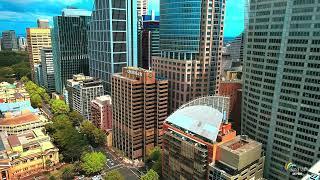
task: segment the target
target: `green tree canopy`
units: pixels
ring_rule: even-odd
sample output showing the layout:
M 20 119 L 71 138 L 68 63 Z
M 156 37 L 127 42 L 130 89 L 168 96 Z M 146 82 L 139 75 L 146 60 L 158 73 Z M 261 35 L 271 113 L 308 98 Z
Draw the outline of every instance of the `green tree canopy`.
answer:
M 119 171 L 115 170 L 113 170 L 108 172 L 107 172 L 105 176 L 104 175 L 104 180 L 124 180 L 124 178 Z
M 80 125 L 85 119 L 81 114 L 76 111 L 72 111 L 68 113 L 68 115 L 70 119 L 71 123 L 72 121 L 73 126 L 80 126 Z
M 68 116 L 64 114 L 59 114 L 61 115 L 57 115 L 52 119 L 52 123 L 48 124 L 45 126 L 46 130 L 52 138 L 63 156 L 64 160 L 68 162 L 69 161 L 79 160 L 82 153 L 88 149 L 88 143 L 86 139 L 83 134 L 79 133 L 78 130 L 73 127 L 71 121 L 70 121 Z
M 40 95 L 42 97 L 44 97 L 45 93 L 46 95 L 46 90 L 44 88 L 37 86 L 36 91 L 36 93 Z
M 17 78 L 19 78 L 23 76 L 26 76 L 30 77 L 31 75 L 31 70 L 29 62 L 21 62 L 21 63 L 13 65 L 14 66 L 11 66 L 14 71 L 14 74 L 15 72 Z
M 154 170 L 150 169 L 145 175 L 141 177 L 141 180 L 159 180 L 159 176 Z
M 84 172 L 88 175 L 94 174 L 101 171 L 104 167 L 106 162 L 106 157 L 103 153 L 99 152 L 92 152 L 90 153 L 85 153 L 81 158 L 81 167 Z
M 51 99 L 49 95 L 46 93 L 42 96 L 43 98 L 43 99 L 46 103 L 50 103 L 50 99 Z
M 42 99 L 40 95 L 38 94 L 32 94 L 30 97 L 31 105 L 35 108 L 41 108 L 42 106 Z
M 161 152 L 162 152 L 160 147 L 154 147 L 149 153 L 149 155 L 146 162 L 146 165 L 155 171 L 160 175 L 162 174 L 162 156 Z
M 74 171 L 74 167 L 73 165 L 69 165 L 65 167 L 62 169 L 61 179 L 65 180 L 69 180 L 74 178 L 75 173 Z
M 38 87 L 34 82 L 30 81 L 28 81 L 25 85 L 26 90 L 31 94 L 36 92 L 36 91 Z
M 55 114 L 65 114 L 69 112 L 69 108 L 67 104 L 62 100 L 53 100 L 52 102 L 51 109 L 52 107 L 52 112 Z
M 23 83 L 27 83 L 29 80 L 30 79 L 26 76 L 24 76 L 20 79 Z
M 93 125 L 90 121 L 86 120 L 81 124 L 80 131 L 82 133 L 86 136 L 90 144 L 94 147 L 103 146 L 105 144 L 106 140 L 106 134 L 100 129 Z

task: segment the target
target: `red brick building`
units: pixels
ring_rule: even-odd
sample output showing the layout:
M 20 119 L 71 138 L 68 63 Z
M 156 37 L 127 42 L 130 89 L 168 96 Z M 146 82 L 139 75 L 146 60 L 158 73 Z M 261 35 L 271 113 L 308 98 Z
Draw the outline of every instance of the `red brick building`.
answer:
M 222 81 L 220 84 L 219 91 L 219 95 L 222 96 L 230 97 L 229 118 L 233 125 L 233 129 L 234 129 L 239 133 L 240 133 L 241 127 L 241 109 L 242 89 L 242 85 L 241 81 L 238 81 L 234 80 L 232 81 Z
M 110 96 L 106 95 L 107 96 L 101 96 L 96 98 L 95 100 L 91 101 L 91 113 L 92 115 L 91 120 L 93 124 L 101 129 L 106 132 L 108 132 L 112 130 L 112 101 Z

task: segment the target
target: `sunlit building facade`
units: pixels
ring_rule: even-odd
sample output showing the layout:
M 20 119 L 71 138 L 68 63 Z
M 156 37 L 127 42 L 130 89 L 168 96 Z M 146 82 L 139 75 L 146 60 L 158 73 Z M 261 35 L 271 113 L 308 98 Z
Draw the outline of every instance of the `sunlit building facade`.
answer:
M 244 66 L 244 72 L 242 120 L 242 134 L 246 134 L 251 138 L 262 143 L 266 154 L 265 178 L 278 180 L 287 179 L 298 179 L 303 178 L 298 176 L 290 176 L 288 172 L 283 172 L 282 169 L 286 163 L 291 162 L 302 168 L 309 168 L 320 159 L 320 133 L 319 129 L 320 125 L 320 104 L 319 100 L 320 96 L 320 50 L 319 46 L 320 42 L 319 38 L 320 18 L 320 2 L 313 0 L 270 0 L 268 1 L 251 1 L 249 8 L 249 22 L 246 34 L 247 38 L 245 43 Z
M 111 94 L 111 80 L 113 74 L 122 72 L 122 67 L 132 66 L 136 67 L 138 62 L 138 47 L 137 43 L 138 39 L 137 34 L 137 0 L 95 0 L 94 5 L 94 9 L 92 13 L 92 20 L 89 26 L 88 40 L 89 66 L 90 76 L 101 79 L 106 93 Z

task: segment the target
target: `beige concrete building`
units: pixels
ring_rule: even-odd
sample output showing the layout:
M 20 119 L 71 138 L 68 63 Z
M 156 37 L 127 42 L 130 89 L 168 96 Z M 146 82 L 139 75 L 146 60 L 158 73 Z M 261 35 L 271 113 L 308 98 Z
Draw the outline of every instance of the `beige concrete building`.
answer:
M 221 73 L 220 68 L 222 58 L 223 36 L 223 27 L 225 8 L 225 2 L 218 0 L 211 1 L 207 0 L 198 1 L 193 3 L 199 3 L 186 8 L 185 1 L 173 1 L 160 3 L 160 11 L 167 12 L 160 15 L 160 41 L 161 57 L 152 57 L 152 69 L 156 72 L 157 76 L 167 78 L 169 82 L 169 112 L 173 111 L 183 104 L 197 97 L 216 94 L 218 91 Z M 177 11 L 173 10 L 172 7 L 176 7 Z M 190 17 L 195 19 L 190 21 Z M 180 11 L 178 8 L 184 8 Z
M 209 170 L 209 180 L 223 179 L 226 180 L 234 180 L 257 179 L 255 180 L 263 179 L 264 157 L 262 154 L 262 144 L 250 139 L 245 136 L 237 136 L 232 140 L 228 142 L 222 144 L 218 146 L 217 151 L 217 160 L 210 165 Z
M 16 102 L 29 101 L 30 99 L 30 95 L 22 85 L 18 83 L 15 83 L 11 84 L 7 82 L 1 82 L 0 85 L 0 103 L 12 103 Z
M 6 133 L 10 135 L 17 134 L 21 134 L 27 131 L 37 128 L 41 128 L 45 126 L 48 122 L 48 119 L 45 117 L 46 116 L 33 114 L 29 112 L 14 116 L 10 115 L 12 113 L 7 113 L 6 116 L 8 117 L 2 118 L 0 120 L 0 132 L 8 132 Z
M 30 63 L 32 70 L 32 76 L 34 76 L 35 68 L 35 66 L 40 64 L 41 60 L 41 55 L 40 51 L 42 47 L 51 47 L 51 30 L 48 28 L 27 28 L 27 42 L 29 58 Z
M 168 88 L 168 80 L 156 79 L 155 72 L 139 68 L 129 67 L 124 67 L 121 74 L 114 74 L 112 80 L 112 91 L 113 113 L 112 131 L 113 135 L 113 146 L 122 151 L 129 159 L 145 159 L 147 152 L 156 146 L 160 146 L 162 142 L 162 133 L 163 123 L 167 116 Z
M 49 169 L 59 163 L 59 149 L 56 148 L 50 140 L 50 137 L 43 132 L 43 129 L 32 129 L 34 130 L 27 131 L 22 134 L 16 135 L 8 135 L 4 132 L 0 132 L 0 170 L 1 174 L 0 179 L 3 180 L 8 180 L 29 179 L 32 175 L 40 173 L 47 169 Z

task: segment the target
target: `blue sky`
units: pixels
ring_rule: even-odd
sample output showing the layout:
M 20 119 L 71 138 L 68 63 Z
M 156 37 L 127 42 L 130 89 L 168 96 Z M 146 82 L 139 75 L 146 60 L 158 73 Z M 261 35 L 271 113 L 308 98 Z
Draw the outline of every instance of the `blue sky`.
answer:
M 0 31 L 11 29 L 16 30 L 17 34 L 25 34 L 25 29 L 28 27 L 36 27 L 36 20 L 39 18 L 43 18 L 48 19 L 52 21 L 52 16 L 60 15 L 62 9 L 68 6 L 72 6 L 89 10 L 92 10 L 93 6 L 93 0 L 0 0 Z M 227 0 L 227 6 L 225 24 L 225 36 L 230 37 L 236 36 L 241 33 L 243 29 L 244 9 L 244 0 Z M 159 0 L 150 0 L 149 9 L 152 9 L 159 13 Z

